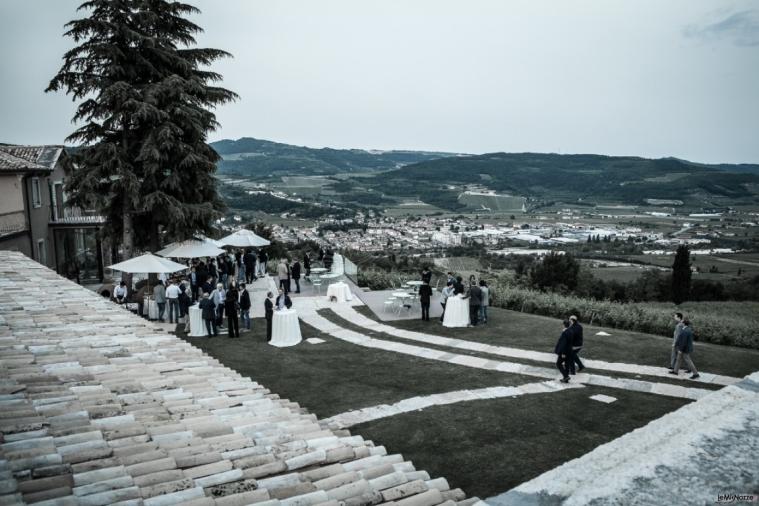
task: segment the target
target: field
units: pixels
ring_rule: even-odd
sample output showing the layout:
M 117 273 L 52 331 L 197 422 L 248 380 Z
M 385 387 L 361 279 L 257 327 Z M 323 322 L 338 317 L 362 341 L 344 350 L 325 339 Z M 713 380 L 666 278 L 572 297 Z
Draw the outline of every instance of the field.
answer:
M 482 210 L 486 209 L 493 212 L 522 212 L 526 199 L 522 197 L 509 196 L 503 195 L 488 195 L 468 193 L 459 194 L 458 201 L 476 210 Z
M 694 279 L 709 279 L 719 281 L 726 281 L 738 277 L 749 278 L 759 275 L 759 254 L 748 254 L 739 253 L 727 255 L 691 255 L 691 265 L 701 271 L 694 275 Z M 628 258 L 653 265 L 670 268 L 674 259 L 673 255 L 635 255 Z M 715 268 L 717 272 L 712 272 Z

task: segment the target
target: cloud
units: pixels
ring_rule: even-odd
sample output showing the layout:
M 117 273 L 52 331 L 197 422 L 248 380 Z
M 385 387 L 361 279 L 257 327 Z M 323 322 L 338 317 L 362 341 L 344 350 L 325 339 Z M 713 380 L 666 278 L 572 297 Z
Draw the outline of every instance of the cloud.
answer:
M 687 37 L 704 41 L 725 40 L 731 41 L 738 46 L 759 46 L 759 10 L 747 10 L 731 13 L 717 22 L 698 24 L 692 24 L 685 27 L 682 34 Z

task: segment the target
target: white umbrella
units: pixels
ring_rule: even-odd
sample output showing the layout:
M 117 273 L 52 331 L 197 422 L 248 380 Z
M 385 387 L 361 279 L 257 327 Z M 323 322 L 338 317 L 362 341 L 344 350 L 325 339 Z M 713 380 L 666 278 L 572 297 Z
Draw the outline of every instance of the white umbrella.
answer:
M 115 270 L 128 273 L 171 273 L 187 269 L 186 265 L 180 264 L 148 253 L 110 266 L 109 268 Z
M 270 241 L 263 238 L 251 231 L 246 229 L 241 229 L 217 241 L 222 245 L 226 246 L 243 247 L 258 247 L 270 245 Z
M 219 247 L 223 246 L 219 241 L 215 240 L 203 235 L 200 235 L 196 236 L 196 240 L 197 239 L 207 243 L 209 243 L 215 246 Z
M 164 257 L 185 258 L 210 257 L 219 255 L 225 253 L 224 250 L 209 242 L 198 240 L 189 240 L 172 243 L 156 253 Z

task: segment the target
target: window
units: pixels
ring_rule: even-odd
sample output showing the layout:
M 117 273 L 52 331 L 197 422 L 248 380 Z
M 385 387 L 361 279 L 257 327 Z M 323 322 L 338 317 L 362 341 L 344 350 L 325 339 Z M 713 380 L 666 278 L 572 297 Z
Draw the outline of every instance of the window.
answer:
M 37 256 L 38 262 L 44 265 L 47 265 L 47 256 L 46 243 L 45 239 L 39 239 L 37 242 Z
M 39 178 L 32 178 L 31 182 L 32 188 L 32 204 L 34 208 L 38 208 L 42 206 L 40 183 Z

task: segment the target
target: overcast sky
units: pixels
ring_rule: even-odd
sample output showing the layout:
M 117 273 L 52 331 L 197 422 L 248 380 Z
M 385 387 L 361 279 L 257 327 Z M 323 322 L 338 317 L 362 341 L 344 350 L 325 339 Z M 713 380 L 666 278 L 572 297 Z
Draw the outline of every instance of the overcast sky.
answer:
M 204 12 L 194 20 L 205 29 L 199 44 L 229 51 L 235 56 L 214 66 L 225 77 L 224 85 L 241 95 L 241 100 L 217 109 L 222 128 L 209 139 L 254 137 L 302 145 L 386 149 L 420 149 L 462 152 L 525 151 L 680 157 L 703 162 L 759 162 L 759 2 L 752 0 L 589 0 L 585 1 L 499 0 L 366 0 L 186 0 Z M 0 74 L 0 143 L 62 143 L 71 130 L 74 105 L 64 93 L 46 94 L 42 91 L 60 66 L 62 53 L 74 43 L 62 36 L 64 23 L 75 17 L 79 0 L 0 0 L 0 48 L 3 65 Z

